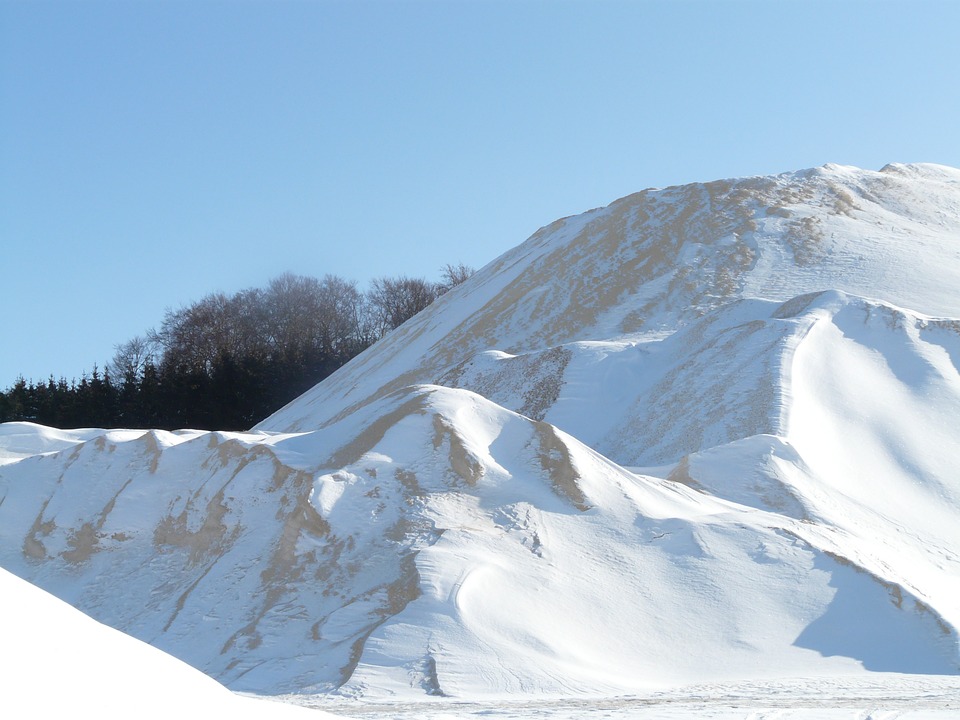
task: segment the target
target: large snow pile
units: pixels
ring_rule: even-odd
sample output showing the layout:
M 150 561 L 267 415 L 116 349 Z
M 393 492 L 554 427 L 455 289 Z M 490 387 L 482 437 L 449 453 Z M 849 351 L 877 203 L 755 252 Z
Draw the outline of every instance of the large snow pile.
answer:
M 784 175 L 646 191 L 541 230 L 250 433 L 56 430 L 23 423 L 0 426 L 0 564 L 102 621 L 166 650 L 235 689 L 271 694 L 325 692 L 364 696 L 616 695 L 701 683 L 868 676 L 874 672 L 955 675 L 960 667 L 960 445 L 960 292 L 960 171 L 933 165 L 895 165 L 876 173 L 834 166 Z

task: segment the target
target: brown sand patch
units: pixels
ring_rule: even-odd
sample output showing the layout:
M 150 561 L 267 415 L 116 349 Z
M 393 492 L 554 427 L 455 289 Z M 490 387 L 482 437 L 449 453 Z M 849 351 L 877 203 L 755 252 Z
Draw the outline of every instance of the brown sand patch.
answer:
M 573 462 L 569 449 L 557 433 L 555 428 L 548 423 L 535 421 L 533 425 L 536 439 L 539 445 L 538 456 L 541 468 L 548 473 L 554 490 L 557 494 L 571 502 L 578 510 L 585 511 L 591 509 L 579 484 L 581 477 Z
M 439 449 L 445 440 L 449 443 L 448 459 L 449 464 L 454 473 L 470 486 L 474 486 L 482 478 L 484 471 L 483 466 L 479 459 L 466 448 L 462 437 L 453 425 L 449 423 L 440 414 L 434 414 L 434 431 L 433 444 L 435 449 Z

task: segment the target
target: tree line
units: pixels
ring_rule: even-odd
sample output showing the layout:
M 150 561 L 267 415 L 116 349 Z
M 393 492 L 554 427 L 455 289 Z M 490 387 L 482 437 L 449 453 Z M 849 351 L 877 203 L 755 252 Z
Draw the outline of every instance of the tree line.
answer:
M 356 283 L 331 274 L 318 278 L 287 273 L 271 280 L 264 288 L 248 288 L 232 295 L 213 293 L 188 306 L 166 312 L 160 326 L 116 346 L 114 356 L 105 366 L 68 383 L 64 378 L 37 383 L 20 377 L 14 386 L 0 393 L 0 422 L 23 420 L 56 427 L 134 427 L 245 430 L 307 390 L 471 275 L 473 270 L 461 264 L 444 266 L 440 283 L 412 277 L 384 277 L 373 280 L 365 293 L 359 290 Z

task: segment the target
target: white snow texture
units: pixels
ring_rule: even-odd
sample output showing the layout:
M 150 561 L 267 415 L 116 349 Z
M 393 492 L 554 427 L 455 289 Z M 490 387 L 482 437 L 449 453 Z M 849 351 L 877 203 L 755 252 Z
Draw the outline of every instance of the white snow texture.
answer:
M 647 697 L 685 687 L 800 687 L 799 696 L 838 681 L 863 690 L 877 677 L 899 678 L 949 701 L 905 717 L 942 717 L 960 696 L 960 476 L 960 171 L 936 165 L 891 165 L 878 172 L 830 165 L 800 172 L 645 191 L 545 227 L 250 432 L 56 430 L 26 423 L 0 425 L 0 565 L 104 623 L 174 655 L 234 690 L 285 697 L 293 703 L 327 692 L 343 698 L 441 702 Z

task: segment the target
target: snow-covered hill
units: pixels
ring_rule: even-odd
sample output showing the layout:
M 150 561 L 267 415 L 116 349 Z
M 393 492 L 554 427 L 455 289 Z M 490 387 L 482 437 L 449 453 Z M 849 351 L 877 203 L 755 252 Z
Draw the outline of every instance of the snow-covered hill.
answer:
M 960 245 L 960 170 L 933 165 L 888 165 L 880 173 L 830 165 L 773 177 L 757 177 L 646 191 L 628 196 L 604 208 L 554 222 L 489 265 L 323 383 L 261 423 L 257 429 L 283 432 L 317 428 L 378 396 L 413 383 L 430 382 L 469 356 L 493 350 L 519 355 L 581 341 L 661 337 L 739 298 L 761 298 L 783 302 L 800 295 L 831 289 L 886 302 L 932 316 L 960 317 Z
M 957 674 L 960 669 L 960 444 L 960 171 L 933 165 L 894 165 L 876 173 L 834 166 L 790 174 L 646 191 L 546 227 L 249 433 L 57 430 L 26 424 L 0 425 L 0 564 L 109 624 L 182 658 L 233 688 L 271 694 L 332 691 L 363 696 L 615 695 L 697 683 L 854 676 L 872 672 Z

